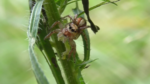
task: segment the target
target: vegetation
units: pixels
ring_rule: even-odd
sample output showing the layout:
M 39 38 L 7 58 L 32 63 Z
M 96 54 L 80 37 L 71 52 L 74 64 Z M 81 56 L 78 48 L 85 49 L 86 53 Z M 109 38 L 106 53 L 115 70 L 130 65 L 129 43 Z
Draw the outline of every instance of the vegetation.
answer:
M 99 25 L 101 29 L 96 35 L 89 29 L 89 35 L 91 39 L 91 59 L 95 59 L 98 58 L 98 60 L 94 61 L 88 69 L 83 70 L 82 74 L 84 78 L 86 83 L 93 84 L 100 84 L 98 83 L 107 84 L 149 84 L 149 58 L 150 52 L 149 54 L 150 43 L 148 38 L 150 37 L 149 32 L 149 8 L 148 1 L 141 1 L 133 0 L 131 1 L 119 1 L 118 6 L 110 5 L 112 4 L 102 6 L 99 8 L 90 11 L 90 16 L 94 23 Z M 0 71 L 0 84 L 37 84 L 31 69 L 30 64 L 28 52 L 28 40 L 26 36 L 26 30 L 28 23 L 29 10 L 27 1 L 17 0 L 10 2 L 7 0 L 1 0 L 1 4 L 2 11 L 1 9 L 0 24 L 1 29 L 0 42 L 1 40 L 0 57 L 1 57 L 0 62 L 1 66 Z M 41 64 L 40 65 L 44 71 L 45 74 L 50 84 L 56 84 L 52 74 L 43 56 L 40 52 L 37 47 L 35 47 L 37 56 Z M 83 47 L 81 37 L 76 42 L 79 56 L 83 57 Z M 70 10 L 76 6 L 72 3 L 67 7 L 62 16 L 68 15 L 73 15 Z M 98 3 L 94 1 L 90 1 L 90 7 Z M 79 5 L 79 7 L 83 7 Z M 59 68 L 62 69 L 62 67 Z

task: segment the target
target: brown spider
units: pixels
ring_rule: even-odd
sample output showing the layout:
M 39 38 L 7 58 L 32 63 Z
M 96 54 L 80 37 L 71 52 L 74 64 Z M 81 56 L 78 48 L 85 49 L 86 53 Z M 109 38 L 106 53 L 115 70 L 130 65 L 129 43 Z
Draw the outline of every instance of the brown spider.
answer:
M 57 33 L 58 33 L 57 36 L 58 36 L 58 40 L 61 40 L 64 44 L 68 41 L 71 47 L 71 50 L 66 47 L 66 51 L 62 53 L 64 54 L 62 56 L 63 58 L 61 59 L 65 59 L 67 54 L 68 56 L 69 54 L 69 58 L 70 56 L 73 52 L 74 57 L 76 54 L 76 45 L 74 41 L 75 40 L 78 38 L 83 31 L 85 29 L 90 27 L 91 26 L 86 26 L 86 20 L 80 17 L 78 18 L 76 14 L 73 19 L 72 17 L 68 15 L 64 17 L 61 19 L 66 19 L 64 18 L 69 17 L 71 20 L 71 22 L 66 25 L 65 28 L 57 29 L 50 32 L 44 39 L 45 39 L 49 38 L 52 34 Z M 52 28 L 56 25 L 60 23 L 60 21 L 58 21 L 54 23 L 51 27 Z

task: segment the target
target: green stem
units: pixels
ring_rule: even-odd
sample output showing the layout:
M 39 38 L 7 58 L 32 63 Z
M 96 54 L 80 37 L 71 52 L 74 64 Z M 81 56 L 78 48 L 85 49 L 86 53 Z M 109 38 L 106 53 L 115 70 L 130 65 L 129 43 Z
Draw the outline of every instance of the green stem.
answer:
M 53 50 L 51 44 L 50 46 L 50 42 L 47 40 L 42 39 L 45 37 L 46 33 L 47 32 L 43 29 L 47 29 L 43 27 L 46 27 L 42 25 L 41 26 L 42 22 L 40 25 L 40 26 L 42 29 L 43 30 L 39 30 L 39 34 L 38 34 L 40 41 L 42 47 L 44 52 L 45 52 L 46 56 L 45 58 L 46 58 L 49 65 L 52 71 L 54 77 L 55 77 L 57 84 L 65 84 L 65 83 L 62 76 L 60 69 L 56 60 L 56 58 Z
M 90 11 L 98 7 L 102 6 L 102 5 L 111 3 L 117 5 L 114 3 L 119 1 L 121 0 L 117 0 L 115 1 L 105 1 L 98 4 L 94 6 L 89 8 L 89 12 Z M 81 12 L 78 16 L 80 16 L 86 12 L 83 12 L 85 11 Z
M 108 2 L 103 2 L 101 3 L 100 3 L 94 6 L 89 8 L 89 12 L 90 11 L 102 5 L 107 3 Z M 78 16 L 80 16 L 86 12 L 83 12 L 85 11 L 81 12 Z
M 70 84 L 85 84 L 81 75 L 81 71 L 75 66 L 77 66 L 76 63 L 72 62 L 74 61 L 64 60 L 60 60 L 61 63 L 63 68 L 64 73 L 66 77 L 67 83 Z M 56 7 L 56 5 L 54 1 L 55 0 L 45 0 L 44 4 L 44 8 L 46 12 L 48 20 L 48 24 L 51 25 L 56 21 L 58 21 L 60 18 L 60 16 Z M 54 43 L 58 44 L 56 46 L 57 55 L 61 58 L 62 54 L 65 50 L 64 44 L 61 42 L 57 40 L 57 35 L 52 35 L 51 38 L 52 36 L 52 41 L 53 39 Z M 80 80 L 81 78 L 82 80 L 82 81 Z

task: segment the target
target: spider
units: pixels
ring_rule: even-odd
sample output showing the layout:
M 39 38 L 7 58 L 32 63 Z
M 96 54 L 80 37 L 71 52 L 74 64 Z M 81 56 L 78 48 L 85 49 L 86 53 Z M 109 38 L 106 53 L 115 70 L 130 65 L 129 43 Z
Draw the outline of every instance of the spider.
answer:
M 72 49 L 68 49 L 66 46 L 66 50 L 67 51 L 63 52 L 62 57 L 62 59 L 65 59 L 68 54 L 69 57 L 69 59 L 72 53 L 75 57 L 76 53 L 76 45 L 74 41 L 75 40 L 80 36 L 84 29 L 88 28 L 91 26 L 86 26 L 86 20 L 84 18 L 78 17 L 77 16 L 79 15 L 74 15 L 76 16 L 72 17 L 69 15 L 66 16 L 61 19 L 65 19 L 66 17 L 70 18 L 71 22 L 67 24 L 66 24 L 64 28 L 57 29 L 52 31 L 48 34 L 46 35 L 44 39 L 50 38 L 49 37 L 53 34 L 58 33 L 57 36 L 59 41 L 61 41 L 65 44 L 67 42 L 70 44 L 71 48 Z M 58 21 L 56 21 L 56 23 L 55 21 L 51 27 L 52 28 L 56 25 L 62 22 Z

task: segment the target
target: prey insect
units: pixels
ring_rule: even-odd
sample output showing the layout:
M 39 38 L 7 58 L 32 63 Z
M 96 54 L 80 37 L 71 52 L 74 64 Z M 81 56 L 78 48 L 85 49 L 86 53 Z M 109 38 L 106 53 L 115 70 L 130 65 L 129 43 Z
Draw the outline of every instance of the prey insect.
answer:
M 63 42 L 65 45 L 66 43 L 65 48 L 66 46 L 66 51 L 62 53 L 62 59 L 66 59 L 67 54 L 69 57 L 69 59 L 71 55 L 75 56 L 76 54 L 76 45 L 74 41 L 74 40 L 78 39 L 79 35 L 80 36 L 84 29 L 91 27 L 86 25 L 86 20 L 83 18 L 79 17 L 78 18 L 76 14 L 74 17 L 72 17 L 68 15 L 64 17 L 61 19 L 64 19 L 68 17 L 69 19 L 70 17 L 71 22 L 67 24 L 66 24 L 64 28 L 60 28 L 52 31 L 48 34 L 46 35 L 44 39 L 46 39 L 50 37 L 52 35 L 56 33 L 57 33 L 58 40 Z M 61 23 L 60 21 L 56 21 L 56 23 L 55 21 L 51 27 L 52 28 L 56 25 Z M 69 49 L 68 50 L 67 43 L 72 47 Z

